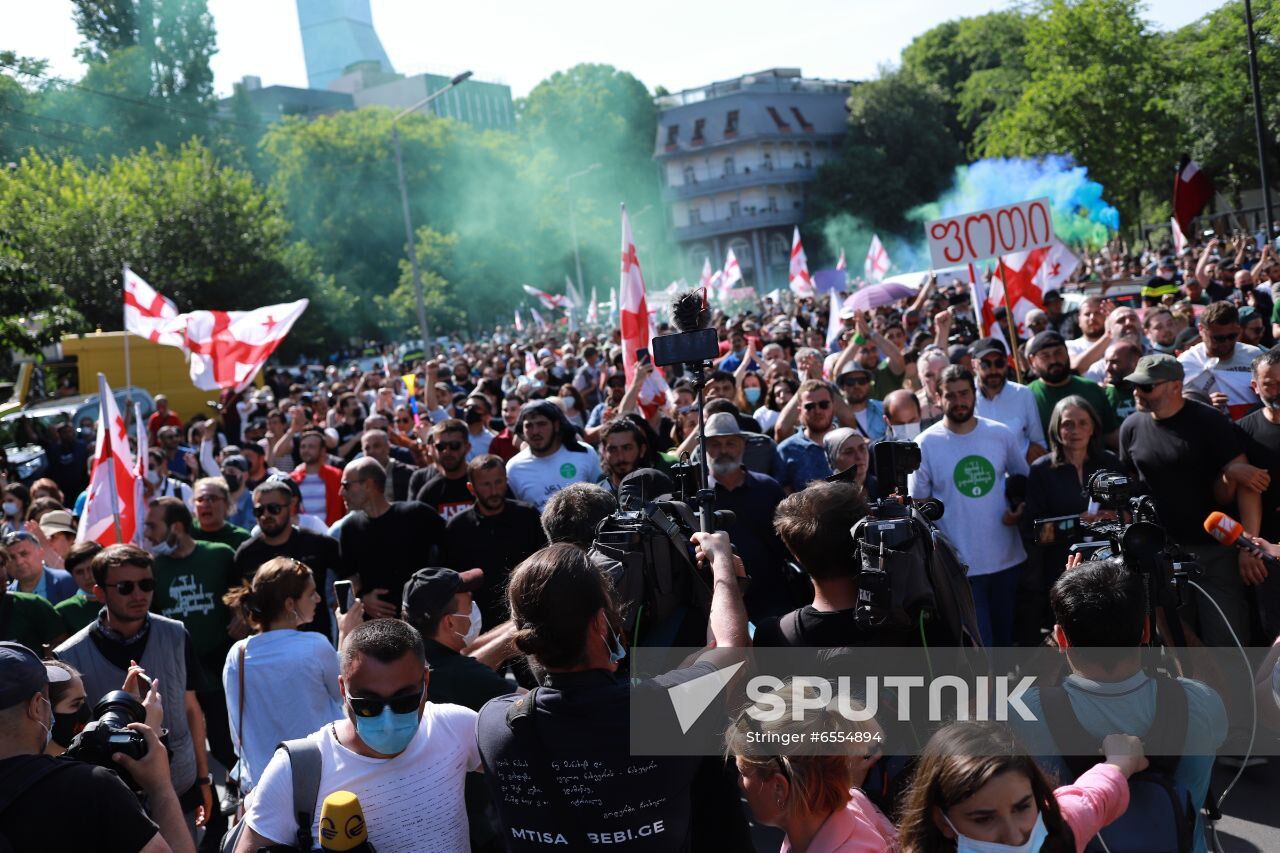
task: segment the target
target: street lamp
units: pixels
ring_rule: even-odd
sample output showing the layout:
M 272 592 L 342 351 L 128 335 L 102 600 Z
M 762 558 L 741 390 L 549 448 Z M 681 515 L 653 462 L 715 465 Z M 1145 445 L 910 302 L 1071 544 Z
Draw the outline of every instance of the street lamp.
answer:
M 570 185 L 572 180 L 590 173 L 602 167 L 600 163 L 597 162 L 576 173 L 570 175 L 565 179 L 566 185 L 566 193 L 569 197 L 570 215 L 569 219 L 574 250 L 578 293 L 584 293 L 583 282 L 574 214 L 574 208 Z
M 423 344 L 424 358 L 431 355 L 431 347 L 425 309 L 424 294 L 416 254 L 416 242 L 411 220 L 407 187 L 402 159 L 401 141 L 398 131 L 398 121 L 405 116 L 423 107 L 471 77 L 474 72 L 466 71 L 453 77 L 446 86 L 399 112 L 392 120 L 392 135 L 406 236 L 408 253 L 415 294 L 418 322 Z

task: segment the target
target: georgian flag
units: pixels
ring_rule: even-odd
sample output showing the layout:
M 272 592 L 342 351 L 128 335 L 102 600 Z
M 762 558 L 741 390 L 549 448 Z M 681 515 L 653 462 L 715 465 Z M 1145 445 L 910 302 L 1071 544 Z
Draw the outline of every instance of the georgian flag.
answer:
M 645 286 L 628 216 L 624 204 L 621 213 L 622 237 L 621 241 L 620 316 L 624 370 L 628 384 L 633 380 L 639 351 L 651 352 L 650 343 L 652 336 L 651 318 L 647 303 Z M 665 402 L 667 387 L 661 371 L 655 369 L 639 392 L 641 405 L 650 409 Z
M 842 271 L 847 271 L 847 263 L 844 249 L 842 247 L 835 269 Z
M 592 288 L 591 298 L 586 316 L 586 322 L 590 324 L 596 324 L 598 321 L 598 306 L 596 290 L 594 284 Z
M 704 263 L 700 279 L 699 286 L 705 291 L 709 291 L 712 285 L 713 276 L 709 258 L 704 258 Z
M 1018 329 L 1022 333 L 1027 313 L 1036 308 L 1043 308 L 1043 294 L 1050 290 L 1060 290 L 1080 264 L 1080 259 L 1056 238 L 1051 246 L 1003 256 L 982 302 L 975 300 L 974 305 L 980 308 L 983 319 L 984 334 L 994 334 L 990 327 L 994 320 L 994 309 L 1005 304 L 1005 291 L 1008 290 L 1008 302 Z
M 189 314 L 186 329 L 186 347 L 190 353 L 190 373 L 193 384 L 206 391 L 232 387 L 238 392 L 246 388 L 307 307 L 309 300 L 304 299 L 291 303 L 272 305 L 250 311 L 197 311 Z
M 724 268 L 720 284 L 721 288 L 726 291 L 730 289 L 737 283 L 743 280 L 742 274 L 739 262 L 732 248 L 728 248 Z
M 565 307 L 569 301 L 566 296 L 553 294 L 541 290 L 528 284 L 522 284 L 521 286 L 526 293 L 538 299 L 544 307 L 548 310 Z
M 135 334 L 159 344 L 180 347 L 184 346 L 184 329 L 187 315 L 179 314 L 174 303 L 157 292 L 143 279 L 126 265 L 123 269 L 124 291 L 124 327 L 126 332 Z
M 98 390 L 100 402 L 95 450 L 86 502 L 79 521 L 76 542 L 93 541 L 103 545 L 134 542 L 139 535 L 138 509 L 139 505 L 138 473 L 129 445 L 126 424 L 118 409 L 104 374 L 98 373 Z M 145 435 L 145 429 L 139 429 L 139 436 Z
M 877 235 L 873 235 L 864 264 L 865 279 L 870 283 L 877 283 L 883 280 L 890 267 L 890 260 L 886 250 Z
M 789 269 L 789 287 L 797 297 L 806 298 L 816 294 L 807 265 L 807 260 L 802 245 L 798 225 L 794 230 Z

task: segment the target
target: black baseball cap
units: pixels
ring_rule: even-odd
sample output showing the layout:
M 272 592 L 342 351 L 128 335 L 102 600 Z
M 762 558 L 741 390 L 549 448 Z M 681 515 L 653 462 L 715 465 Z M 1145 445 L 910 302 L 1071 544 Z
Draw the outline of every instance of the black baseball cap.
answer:
M 1028 357 L 1033 356 L 1043 350 L 1057 346 L 1066 346 L 1065 340 L 1061 334 L 1055 331 L 1048 330 L 1039 333 L 1034 336 L 1028 344 L 1026 350 Z
M 440 615 L 452 600 L 453 596 L 461 592 L 473 592 L 483 587 L 484 581 L 483 571 L 477 567 L 460 573 L 450 568 L 429 567 L 417 570 L 404 585 L 402 600 L 402 608 L 406 617 L 417 621 L 433 619 Z
M 980 358 L 985 355 L 994 352 L 998 353 L 1003 356 L 1007 356 L 1007 350 L 1003 341 L 995 337 L 985 337 L 974 342 L 969 349 L 971 355 L 975 358 Z
M 33 694 L 41 692 L 48 684 L 70 681 L 71 673 L 60 667 L 45 664 L 31 649 L 17 642 L 5 641 L 0 643 L 0 709 L 6 709 L 28 700 Z

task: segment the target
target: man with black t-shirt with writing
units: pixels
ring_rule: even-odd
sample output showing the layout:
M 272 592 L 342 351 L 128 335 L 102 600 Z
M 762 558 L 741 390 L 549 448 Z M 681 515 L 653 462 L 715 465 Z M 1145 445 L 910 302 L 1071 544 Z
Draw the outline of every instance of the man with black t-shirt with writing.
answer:
M 470 447 L 468 427 L 462 420 L 451 418 L 434 425 L 431 431 L 431 443 L 435 458 L 435 465 L 415 471 L 409 482 L 409 493 L 413 500 L 430 506 L 446 521 L 470 507 L 473 499 L 468 487 L 467 458 Z
M 1244 591 L 1238 566 L 1247 564 L 1246 553 L 1219 545 L 1203 529 L 1203 521 L 1214 510 L 1232 511 L 1238 494 L 1262 493 L 1271 481 L 1266 472 L 1248 464 L 1241 435 L 1222 412 L 1182 397 L 1183 365 L 1170 355 L 1157 353 L 1141 357 L 1136 371 L 1125 378 L 1133 387 L 1138 411 L 1128 417 L 1120 429 L 1119 455 L 1123 463 L 1135 472 L 1154 501 L 1161 525 L 1176 543 L 1194 553 L 1203 573 L 1198 581 L 1219 605 L 1237 636 L 1245 637 L 1248 623 Z M 1196 590 L 1201 639 L 1209 646 L 1233 646 L 1232 635 L 1212 605 Z
M 351 515 L 344 521 L 339 534 L 340 562 L 339 575 L 356 581 L 365 609 L 371 618 L 396 618 L 400 608 L 400 591 L 416 569 L 437 562 L 434 552 L 444 541 L 445 525 L 440 515 L 431 507 L 416 501 L 388 502 L 384 495 L 386 472 L 375 459 L 363 458 L 349 464 L 342 472 L 341 490 Z

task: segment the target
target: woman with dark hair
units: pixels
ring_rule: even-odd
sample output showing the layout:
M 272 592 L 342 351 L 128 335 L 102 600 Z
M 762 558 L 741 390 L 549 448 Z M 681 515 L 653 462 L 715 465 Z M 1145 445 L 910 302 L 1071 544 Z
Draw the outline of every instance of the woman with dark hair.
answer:
M 594 566 L 582 548 L 566 543 L 553 544 L 529 556 L 510 576 L 507 591 L 516 648 L 523 652 L 541 684 L 527 695 L 493 698 L 479 713 L 477 738 L 488 784 L 512 851 L 538 850 L 560 835 L 571 850 L 594 847 L 589 838 L 646 840 L 636 834 L 657 835 L 635 849 L 709 849 L 713 833 L 718 833 L 723 849 L 739 849 L 742 839 L 732 838 L 732 827 L 716 813 L 718 792 L 731 811 L 740 814 L 737 797 L 716 761 L 714 783 L 699 786 L 696 820 L 708 820 L 706 843 L 697 843 L 693 789 L 704 760 L 695 756 L 634 758 L 631 749 L 631 720 L 638 706 L 671 717 L 669 689 L 715 673 L 750 643 L 734 560 L 726 533 L 695 533 L 696 558 L 709 560 L 713 573 L 710 629 L 715 645 L 688 667 L 650 679 L 630 679 L 619 673 L 619 664 L 627 655 L 623 621 L 610 578 Z M 520 794 L 532 784 L 540 787 L 549 806 Z M 570 800 L 590 801 L 575 809 Z
M 94 706 L 103 697 L 88 697 L 80 672 L 68 663 L 55 659 L 45 660 L 46 667 L 56 667 L 68 674 L 64 680 L 48 682 L 49 701 L 53 714 L 50 739 L 45 748 L 45 755 L 60 756 L 70 747 L 73 740 L 91 720 Z M 163 706 L 158 687 L 158 679 L 153 680 L 146 694 L 142 695 L 138 676 L 146 673 L 134 663 L 129 669 L 121 689 L 134 695 L 143 705 L 145 716 L 143 722 L 159 734 L 163 720 Z
M 1090 840 L 1103 828 L 1123 814 L 1129 803 L 1128 777 L 1148 766 L 1139 738 L 1112 733 L 1103 742 L 1104 759 L 1071 784 L 1055 788 L 1004 723 L 956 722 L 937 731 L 922 751 L 908 794 L 898 832 L 901 853 L 950 853 L 956 851 L 998 849 L 992 845 L 1044 853 L 1082 853 Z
M 1070 544 L 1048 524 L 1036 528 L 1035 520 L 1080 514 L 1085 521 L 1096 520 L 1108 514 L 1091 507 L 1085 488 L 1090 478 L 1099 470 L 1124 471 L 1120 459 L 1102 445 L 1102 427 L 1099 415 L 1089 402 L 1077 395 L 1071 395 L 1059 401 L 1053 409 L 1048 426 L 1049 452 L 1031 465 L 1028 477 L 1026 505 L 1022 515 L 1024 527 L 1036 537 L 1042 561 L 1042 575 L 1037 586 L 1044 616 L 1048 616 L 1047 591 L 1063 570 Z
M 234 644 L 228 653 L 222 674 L 232 738 L 239 760 L 232 776 L 238 779 L 240 794 L 246 794 L 257 782 L 280 742 L 304 736 L 343 716 L 337 655 L 325 635 L 297 630 L 311 621 L 321 600 L 311 570 L 303 563 L 289 557 L 276 557 L 259 566 L 250 582 L 230 590 L 222 601 L 240 614 L 256 633 Z M 342 617 L 343 624 L 350 624 L 351 614 L 363 611 L 358 603 Z M 289 713 L 273 712 L 286 707 Z
M 770 384 L 762 404 L 754 411 L 753 416 L 767 434 L 772 434 L 773 429 L 781 415 L 781 411 L 795 394 L 800 386 L 797 380 L 791 377 L 781 377 L 776 379 Z
M 0 506 L 0 535 L 19 531 L 23 529 L 28 509 L 31 503 L 31 493 L 27 486 L 21 483 L 10 483 L 4 487 L 3 502 Z
M 764 383 L 758 372 L 746 372 L 736 379 L 736 392 L 734 401 L 740 412 L 748 416 L 763 403 L 765 394 Z

